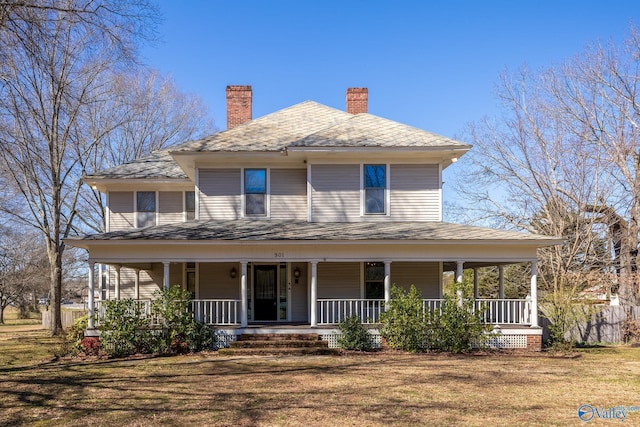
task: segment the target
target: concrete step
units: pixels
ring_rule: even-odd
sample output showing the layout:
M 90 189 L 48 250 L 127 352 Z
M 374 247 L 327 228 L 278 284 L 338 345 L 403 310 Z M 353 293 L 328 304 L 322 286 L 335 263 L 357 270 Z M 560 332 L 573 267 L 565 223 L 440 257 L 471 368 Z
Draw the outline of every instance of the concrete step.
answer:
M 316 347 L 288 348 L 235 348 L 224 348 L 219 350 L 218 353 L 222 355 L 299 355 L 336 355 L 340 354 L 339 349 L 332 349 L 325 347 L 320 348 Z
M 272 334 L 243 334 L 238 336 L 237 341 L 288 341 L 292 340 L 301 341 L 303 340 L 308 341 L 317 341 L 320 339 L 318 334 Z
M 299 339 L 283 340 L 280 339 L 276 340 L 239 340 L 231 343 L 230 346 L 234 348 L 304 348 L 310 348 L 314 347 L 321 348 L 328 348 L 328 344 L 326 341 L 316 340 L 297 340 Z

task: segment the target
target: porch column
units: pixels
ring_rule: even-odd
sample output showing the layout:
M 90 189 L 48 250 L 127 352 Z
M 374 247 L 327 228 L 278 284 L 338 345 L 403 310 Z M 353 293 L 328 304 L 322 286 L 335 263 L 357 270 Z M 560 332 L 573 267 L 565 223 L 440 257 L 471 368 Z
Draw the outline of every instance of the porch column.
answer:
M 504 293 L 504 268 L 503 264 L 498 266 L 499 276 L 499 299 L 503 299 L 505 298 Z
M 457 267 L 456 278 L 455 282 L 458 283 L 462 283 L 463 279 L 463 271 L 464 261 L 457 261 Z
M 241 312 L 241 327 L 247 327 L 248 323 L 247 291 L 247 269 L 248 261 L 241 261 L 241 273 L 240 290 L 241 302 L 240 306 Z
M 98 263 L 97 266 L 97 278 L 99 282 L 97 288 L 98 293 L 99 297 L 98 299 L 102 302 L 105 298 L 105 293 L 104 284 L 106 281 L 104 277 L 103 265 Z
M 531 323 L 531 327 L 538 327 L 538 318 L 537 295 L 537 260 L 532 260 L 531 263 Z
M 391 261 L 384 261 L 384 275 L 384 296 L 385 302 L 389 302 L 391 298 L 391 280 L 390 275 Z
M 479 275 L 478 268 L 474 266 L 473 271 L 474 291 L 474 298 L 477 299 L 479 298 Z
M 139 301 L 140 297 L 140 291 L 139 287 L 140 283 L 140 269 L 135 269 L 134 286 L 134 299 Z
M 95 262 L 89 260 L 88 281 L 88 329 L 95 329 L 95 321 L 94 317 L 95 311 L 94 295 L 95 287 L 95 278 L 94 274 Z
M 106 275 L 105 282 L 105 299 L 110 301 L 111 297 L 111 289 L 110 291 L 111 283 L 111 266 L 107 265 L 105 271 L 105 277 Z
M 163 282 L 163 286 L 165 290 L 169 289 L 170 285 L 169 283 L 170 281 L 170 263 L 168 262 L 163 262 L 164 270 Z
M 116 300 L 120 300 L 120 295 L 121 275 L 121 267 L 122 266 L 119 265 L 115 266 L 116 275 L 115 292 L 115 296 Z
M 311 261 L 311 274 L 310 303 L 310 326 L 313 327 L 317 326 L 317 261 Z

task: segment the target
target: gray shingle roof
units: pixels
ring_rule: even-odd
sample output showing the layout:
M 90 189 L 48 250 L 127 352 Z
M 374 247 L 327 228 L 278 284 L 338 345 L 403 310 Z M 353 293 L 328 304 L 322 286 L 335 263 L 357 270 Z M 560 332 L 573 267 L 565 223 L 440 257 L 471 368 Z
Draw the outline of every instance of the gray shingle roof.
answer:
M 201 152 L 277 152 L 289 149 L 300 149 L 322 147 L 351 148 L 439 148 L 450 147 L 468 149 L 470 146 L 457 141 L 416 128 L 366 113 L 354 115 L 311 101 L 305 101 L 222 132 L 216 133 L 200 140 L 190 141 L 87 177 L 88 179 L 117 178 L 188 178 L 173 159 L 170 153 Z
M 365 113 L 352 116 L 331 127 L 323 129 L 291 144 L 290 147 L 376 147 L 380 148 L 403 147 L 451 147 L 468 148 L 470 147 L 457 141 L 410 126 Z
M 204 240 L 215 241 L 375 241 L 383 240 L 424 241 L 503 241 L 533 242 L 542 246 L 553 244 L 559 239 L 547 236 L 440 222 L 368 222 L 346 223 L 312 223 L 301 221 L 247 220 L 235 221 L 195 221 L 90 235 L 71 240 L 98 241 L 129 241 L 133 240 L 172 241 L 200 241 Z
M 155 152 L 149 155 L 115 167 L 85 177 L 85 179 L 107 179 L 114 178 L 147 179 L 151 178 L 160 179 L 186 179 L 187 175 L 184 172 L 178 165 L 169 153 L 167 149 Z
M 333 126 L 354 116 L 350 114 L 312 101 L 306 101 L 253 120 L 226 131 L 215 134 L 200 140 L 189 142 L 175 147 L 173 151 L 180 152 L 188 151 L 205 152 L 229 151 L 233 152 L 246 151 L 281 151 L 291 144 L 305 137 L 322 129 Z

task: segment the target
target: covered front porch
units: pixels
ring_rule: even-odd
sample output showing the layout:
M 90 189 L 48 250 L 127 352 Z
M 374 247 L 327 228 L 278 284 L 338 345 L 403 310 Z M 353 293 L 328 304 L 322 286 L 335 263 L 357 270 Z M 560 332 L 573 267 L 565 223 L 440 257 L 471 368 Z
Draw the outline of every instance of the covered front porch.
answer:
M 68 244 L 84 248 L 89 252 L 89 292 L 90 330 L 99 325 L 101 300 L 124 298 L 150 300 L 155 289 L 180 284 L 192 293 L 191 310 L 198 320 L 233 331 L 245 329 L 255 324 L 301 323 L 311 328 L 331 328 L 348 316 L 356 314 L 364 324 L 375 325 L 391 296 L 391 284 L 407 289 L 414 284 L 422 293 L 424 310 L 436 310 L 442 302 L 444 274 L 453 275 L 455 281 L 462 282 L 465 269 L 473 269 L 476 309 L 482 309 L 486 321 L 505 330 L 517 329 L 522 336 L 539 335 L 537 308 L 537 248 L 559 243 L 558 238 L 438 222 L 393 222 L 313 223 L 302 221 L 236 221 L 198 221 L 111 232 L 65 240 Z M 528 291 L 515 298 L 505 298 L 503 267 L 512 264 L 529 265 Z M 498 291 L 489 298 L 478 293 L 479 268 L 493 265 L 499 270 Z M 96 275 L 96 265 L 107 266 Z
M 363 324 L 377 325 L 391 294 L 390 290 L 392 282 L 406 289 L 413 284 L 427 297 L 423 299 L 423 311 L 438 310 L 442 303 L 443 283 L 449 272 L 443 270 L 455 266 L 455 281 L 462 281 L 465 262 L 394 262 L 390 261 L 332 262 L 283 262 L 272 263 L 247 261 L 238 263 L 147 263 L 147 270 L 141 269 L 144 264 L 119 264 L 100 268 L 101 282 L 96 288 L 95 263 L 90 268 L 94 299 L 95 326 L 99 326 L 103 310 L 102 300 L 129 298 L 137 300 L 145 313 L 151 314 L 152 289 L 178 285 L 190 291 L 193 297 L 189 304 L 190 310 L 196 319 L 208 325 L 243 328 L 254 324 L 306 324 L 312 327 L 335 326 L 349 316 L 357 316 Z M 536 294 L 536 261 L 529 262 L 531 272 L 530 287 L 525 298 L 504 298 L 504 265 L 498 265 L 498 298 L 481 297 L 479 293 L 479 264 L 472 263 L 474 286 L 475 309 L 481 311 L 485 322 L 494 325 L 513 325 L 537 327 Z M 163 273 L 161 278 L 156 274 L 161 268 Z M 154 276 L 159 283 L 153 281 Z

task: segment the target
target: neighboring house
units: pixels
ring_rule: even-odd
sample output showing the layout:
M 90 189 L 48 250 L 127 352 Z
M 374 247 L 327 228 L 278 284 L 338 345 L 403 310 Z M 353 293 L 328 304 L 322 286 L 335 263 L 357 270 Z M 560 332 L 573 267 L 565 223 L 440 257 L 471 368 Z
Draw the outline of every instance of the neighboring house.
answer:
M 90 294 L 97 293 L 99 300 L 123 298 L 150 299 L 157 288 L 179 284 L 193 293 L 192 309 L 198 318 L 236 334 L 282 324 L 302 324 L 328 335 L 339 321 L 351 313 L 359 315 L 363 322 L 375 323 L 390 294 L 391 283 L 407 288 L 413 283 L 422 292 L 426 307 L 434 307 L 442 296 L 443 273 L 452 270 L 461 281 L 463 269 L 519 263 L 531 264 L 531 287 L 528 299 L 505 300 L 502 285 L 500 299 L 488 301 L 487 321 L 501 326 L 500 346 L 540 348 L 541 331 L 537 321 L 536 249 L 559 243 L 556 238 L 442 222 L 442 172 L 472 147 L 463 143 L 367 113 L 368 91 L 364 88 L 347 89 L 347 112 L 308 100 L 252 121 L 252 91 L 250 86 L 228 86 L 227 91 L 227 130 L 199 140 L 188 142 L 117 167 L 85 177 L 85 182 L 107 195 L 107 232 L 66 240 L 69 244 L 89 251 Z M 106 267 L 99 283 L 93 269 L 96 263 Z M 92 298 L 88 299 L 91 313 L 96 309 Z

